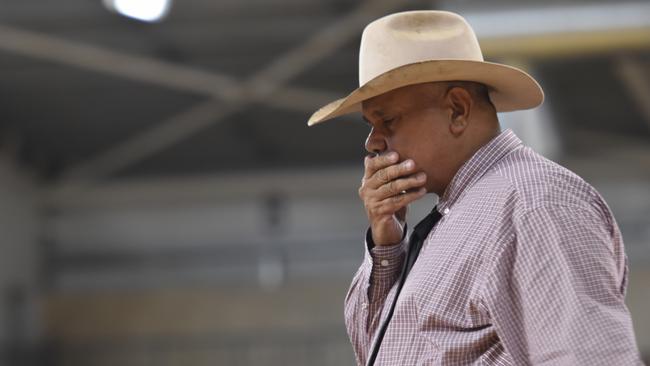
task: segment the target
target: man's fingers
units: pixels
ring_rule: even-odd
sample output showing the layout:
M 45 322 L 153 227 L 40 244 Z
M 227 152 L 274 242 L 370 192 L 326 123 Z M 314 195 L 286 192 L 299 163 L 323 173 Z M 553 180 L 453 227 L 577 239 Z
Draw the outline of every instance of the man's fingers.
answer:
M 376 189 L 400 177 L 408 175 L 412 173 L 415 167 L 414 163 L 410 158 L 402 163 L 388 166 L 379 170 L 367 180 L 366 184 L 371 188 Z
M 385 184 L 390 182 L 392 174 L 389 174 L 389 169 L 393 166 L 386 168 L 384 168 L 379 170 L 373 175 L 374 179 L 377 183 L 378 184 Z M 371 176 L 371 180 L 373 179 Z
M 364 179 L 367 179 L 374 175 L 378 170 L 394 164 L 398 161 L 399 157 L 396 152 L 391 152 L 384 155 L 373 156 L 367 156 L 364 161 L 365 168 Z
M 413 190 L 413 188 L 418 188 L 422 186 L 426 181 L 426 175 L 423 171 L 408 177 L 389 181 L 389 182 L 379 187 L 376 198 L 380 200 L 393 196 L 400 194 L 405 191 Z
M 381 215 L 388 215 L 393 214 L 399 210 L 405 207 L 412 202 L 420 198 L 426 194 L 426 188 L 423 187 L 415 191 L 412 191 L 401 194 L 387 198 L 377 203 L 377 213 Z

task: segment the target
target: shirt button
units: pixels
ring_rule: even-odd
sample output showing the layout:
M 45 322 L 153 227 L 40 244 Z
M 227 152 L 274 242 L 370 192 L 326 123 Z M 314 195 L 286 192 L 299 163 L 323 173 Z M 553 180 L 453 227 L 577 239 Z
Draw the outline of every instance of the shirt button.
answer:
M 380 263 L 381 265 L 381 266 L 385 267 L 389 265 L 389 261 L 385 259 L 383 261 L 382 259 Z
M 443 214 L 446 215 L 450 212 L 450 209 L 448 208 L 446 208 L 443 210 Z

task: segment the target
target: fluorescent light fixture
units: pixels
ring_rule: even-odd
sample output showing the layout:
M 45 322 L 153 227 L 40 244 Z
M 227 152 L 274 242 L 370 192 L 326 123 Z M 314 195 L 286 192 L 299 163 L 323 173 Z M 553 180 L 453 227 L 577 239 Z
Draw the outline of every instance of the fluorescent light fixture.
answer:
M 170 9 L 172 0 L 103 0 L 104 4 L 107 8 L 124 16 L 146 22 L 156 22 L 161 20 L 166 16 Z

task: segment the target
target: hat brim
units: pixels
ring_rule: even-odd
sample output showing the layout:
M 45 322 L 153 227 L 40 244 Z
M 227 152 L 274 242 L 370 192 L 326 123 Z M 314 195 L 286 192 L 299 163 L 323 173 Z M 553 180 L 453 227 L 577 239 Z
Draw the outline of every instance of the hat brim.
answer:
M 352 92 L 346 97 L 330 103 L 321 108 L 310 117 L 307 125 L 311 126 L 342 115 L 360 111 L 362 102 L 395 89 L 410 85 L 429 82 L 458 80 L 479 82 L 488 86 L 490 98 L 497 112 L 503 112 L 533 108 L 543 103 L 544 97 L 542 89 L 535 79 L 525 72 L 512 66 L 489 62 L 462 60 L 431 60 L 401 66 L 384 73 L 376 77 Z

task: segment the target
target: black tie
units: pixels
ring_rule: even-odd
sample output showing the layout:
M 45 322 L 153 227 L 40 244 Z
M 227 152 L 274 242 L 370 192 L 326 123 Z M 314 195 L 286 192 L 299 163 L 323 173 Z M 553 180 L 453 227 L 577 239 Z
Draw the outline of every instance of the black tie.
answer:
M 379 349 L 388 325 L 393 315 L 394 310 L 398 297 L 405 282 L 407 276 L 414 264 L 418 256 L 424 241 L 431 230 L 442 216 L 438 211 L 436 206 L 430 213 L 416 225 L 410 237 L 408 249 L 395 296 L 386 319 L 379 330 L 377 338 L 367 363 L 368 366 L 374 365 Z

